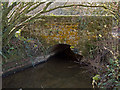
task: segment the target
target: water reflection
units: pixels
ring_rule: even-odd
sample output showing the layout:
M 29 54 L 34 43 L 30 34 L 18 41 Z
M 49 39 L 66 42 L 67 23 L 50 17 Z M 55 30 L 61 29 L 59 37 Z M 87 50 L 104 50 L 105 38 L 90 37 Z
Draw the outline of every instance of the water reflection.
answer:
M 23 71 L 17 73 L 13 75 L 11 75 L 7 77 L 3 78 L 3 83 L 2 81 L 3 88 L 21 88 L 19 87 L 26 88 L 91 88 L 91 81 L 90 77 L 88 73 L 82 73 L 87 70 L 81 69 L 80 68 L 80 67 L 72 62 L 70 62 L 64 58 L 59 58 L 55 56 L 50 58 L 49 58 L 48 62 L 43 64 L 41 64 L 33 68 L 30 68 Z

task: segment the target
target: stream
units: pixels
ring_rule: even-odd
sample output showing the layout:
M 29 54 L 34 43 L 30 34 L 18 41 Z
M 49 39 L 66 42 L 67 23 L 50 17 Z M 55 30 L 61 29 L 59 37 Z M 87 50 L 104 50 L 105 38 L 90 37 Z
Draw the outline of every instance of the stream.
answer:
M 88 73 L 86 69 L 80 68 L 80 66 L 75 63 L 69 61 L 65 58 L 59 58 L 55 56 L 51 57 L 50 57 L 46 63 L 43 63 L 36 66 L 32 68 L 29 68 L 24 70 L 8 76 L 3 78 L 2 79 L 2 87 L 5 88 L 92 88 L 91 81 L 91 77 L 90 73 Z

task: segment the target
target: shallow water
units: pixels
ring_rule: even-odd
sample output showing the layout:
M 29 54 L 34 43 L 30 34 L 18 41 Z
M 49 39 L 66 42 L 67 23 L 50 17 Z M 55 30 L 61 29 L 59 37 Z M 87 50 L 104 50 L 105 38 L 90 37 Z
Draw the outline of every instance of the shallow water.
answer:
M 72 62 L 67 62 L 69 61 L 65 60 L 67 58 L 61 58 L 61 59 L 57 57 L 53 57 L 49 58 L 48 62 L 44 63 L 45 64 L 40 64 L 36 66 L 33 68 L 29 68 L 25 70 L 9 76 L 2 79 L 2 87 L 5 88 L 90 88 L 92 87 L 91 82 L 90 74 L 87 73 L 85 69 L 81 69 L 79 65 L 76 65 L 76 64 Z

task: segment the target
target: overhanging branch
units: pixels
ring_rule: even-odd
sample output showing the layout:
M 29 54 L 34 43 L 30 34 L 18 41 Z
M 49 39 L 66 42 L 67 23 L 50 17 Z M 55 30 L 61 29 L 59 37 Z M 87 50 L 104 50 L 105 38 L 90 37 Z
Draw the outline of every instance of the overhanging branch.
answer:
M 11 39 L 12 35 L 14 35 L 15 32 L 20 28 L 26 24 L 24 23 L 30 22 L 28 21 L 34 20 L 35 17 L 37 17 L 42 14 L 45 13 L 55 10 L 61 8 L 63 8 L 75 6 L 88 7 L 100 7 L 105 9 L 109 9 L 105 6 L 103 5 L 97 5 L 99 6 L 93 5 L 87 5 L 81 4 L 77 4 L 73 5 L 75 4 L 61 6 L 53 7 L 55 8 L 49 9 L 47 11 L 47 9 L 51 4 L 52 3 L 54 2 L 48 2 L 45 7 L 44 7 L 42 11 L 40 11 L 34 15 L 30 17 L 24 21 L 14 27 L 9 34 L 8 38 L 6 38 L 6 43 Z M 33 8 L 31 9 L 33 9 L 37 8 L 35 7 Z M 27 12 L 27 9 L 24 11 Z M 43 4 L 42 2 L 41 4 Z M 5 43 L 4 45 L 6 45 Z M 39 6 L 39 5 L 38 4 L 38 6 Z
M 48 2 L 44 8 L 43 7 L 43 11 L 46 11 L 50 4 L 54 3 L 52 2 Z
M 105 9 L 106 9 L 108 8 L 102 5 L 97 6 L 95 5 L 86 5 L 80 4 L 72 5 L 74 4 L 71 5 L 59 6 L 48 10 L 44 12 L 44 13 L 52 11 L 60 8 L 64 8 L 69 7 L 76 6 L 89 7 L 101 7 Z

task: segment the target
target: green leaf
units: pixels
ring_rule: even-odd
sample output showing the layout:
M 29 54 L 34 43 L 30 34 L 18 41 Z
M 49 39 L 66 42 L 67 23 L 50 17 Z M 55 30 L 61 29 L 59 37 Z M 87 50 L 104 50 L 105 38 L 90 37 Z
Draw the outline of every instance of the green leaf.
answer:
M 108 60 L 110 61 L 110 64 L 113 64 L 113 59 Z
M 69 47 L 72 49 L 75 47 L 73 46 Z
M 94 76 L 93 79 L 93 80 L 97 80 L 95 81 L 100 80 L 100 74 L 99 76 L 98 74 Z
M 107 75 L 110 76 L 113 74 L 111 73 L 109 74 Z
M 9 48 L 13 50 L 15 48 L 13 47 Z
M 98 86 L 102 85 L 100 84 L 102 83 L 98 83 Z
M 111 79 L 106 82 L 106 83 L 110 83 L 115 82 L 115 79 Z
M 107 84 L 108 83 L 104 83 L 102 84 L 103 86 Z

